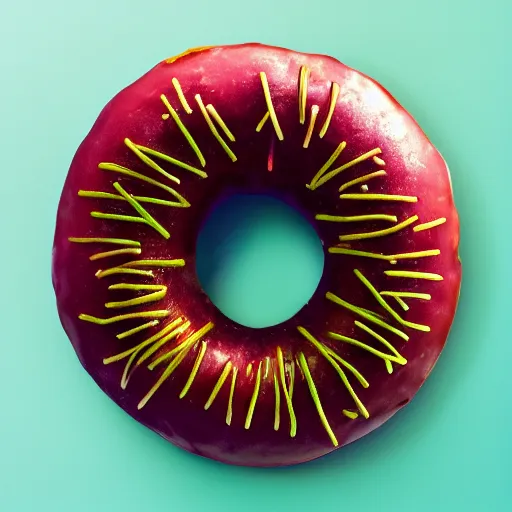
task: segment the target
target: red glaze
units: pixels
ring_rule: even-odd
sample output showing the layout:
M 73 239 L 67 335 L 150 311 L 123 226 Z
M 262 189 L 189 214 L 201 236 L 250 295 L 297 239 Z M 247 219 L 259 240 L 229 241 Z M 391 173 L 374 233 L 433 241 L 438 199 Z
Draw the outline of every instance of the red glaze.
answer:
M 104 109 L 73 159 L 60 201 L 53 254 L 53 279 L 61 321 L 85 369 L 111 398 L 129 414 L 176 445 L 197 454 L 233 464 L 267 466 L 295 464 L 322 456 L 334 449 L 298 367 L 292 401 L 297 419 L 297 437 L 290 438 L 290 420 L 281 386 L 280 429 L 274 432 L 274 392 L 273 365 L 261 385 L 250 429 L 244 428 L 259 362 L 269 355 L 273 361 L 280 345 L 288 362 L 304 351 L 326 416 L 341 447 L 376 429 L 414 396 L 432 369 L 444 345 L 455 313 L 462 273 L 458 256 L 459 224 L 446 163 L 409 114 L 376 82 L 329 57 L 305 54 L 255 44 L 210 48 L 183 56 L 171 63 L 163 62 L 117 95 Z M 290 320 L 271 328 L 255 329 L 239 326 L 219 312 L 199 286 L 195 266 L 195 242 L 201 223 L 213 203 L 222 195 L 237 191 L 274 194 L 302 211 L 312 221 L 326 249 L 324 276 L 312 300 Z M 157 331 L 157 327 L 118 341 L 114 335 L 149 320 L 127 321 L 101 326 L 78 319 L 80 313 L 104 317 L 135 311 L 165 309 L 189 319 L 195 331 L 211 320 L 216 326 L 204 337 L 208 347 L 198 374 L 184 399 L 178 397 L 191 371 L 199 346 L 194 347 L 177 369 L 140 411 L 136 405 L 155 383 L 166 365 L 150 371 L 143 364 L 132 373 L 126 390 L 121 390 L 120 381 L 126 360 L 104 366 L 103 359 L 130 348 Z M 172 235 L 168 241 L 147 225 L 91 218 L 90 211 L 138 215 L 126 202 L 77 197 L 78 189 L 116 193 L 111 184 L 117 181 L 133 195 L 169 198 L 158 189 L 122 175 L 97 169 L 100 162 L 114 162 L 175 187 L 191 204 L 189 208 L 143 205 Z M 417 214 L 421 223 L 445 216 L 446 224 L 416 233 L 410 227 L 389 236 L 351 242 L 351 249 L 389 254 L 438 249 L 441 255 L 391 264 L 381 260 L 327 253 L 327 249 L 337 244 L 339 235 L 385 229 L 394 225 L 383 221 L 340 223 L 315 221 L 318 213 L 343 216 L 382 213 L 398 216 L 398 222 Z M 326 291 L 385 316 L 390 324 L 399 327 L 353 273 L 358 268 L 378 290 L 416 291 L 431 294 L 433 300 L 406 299 L 411 309 L 405 313 L 391 296 L 386 301 L 405 319 L 432 327 L 428 333 L 404 327 L 411 340 L 407 342 L 326 299 Z M 127 255 L 90 262 L 90 254 L 116 249 L 120 246 L 70 243 L 68 237 L 122 237 L 141 241 L 143 259 L 186 259 L 186 267 L 155 270 L 155 278 L 121 275 L 97 279 L 95 272 L 134 259 Z M 199 161 L 172 119 L 162 120 L 164 92 L 205 155 L 207 180 L 159 160 L 163 168 L 182 179 L 177 187 L 146 166 L 122 143 L 125 137 L 200 168 Z M 296 326 L 302 326 L 356 367 L 371 385 L 365 390 L 347 370 L 347 376 L 371 417 L 350 420 L 341 411 L 358 409 L 333 367 L 298 331 Z M 357 347 L 327 338 L 327 330 L 355 338 L 387 353 L 386 348 L 353 324 L 357 318 L 389 340 L 409 362 L 388 374 L 383 360 Z M 108 291 L 107 286 L 117 282 L 167 284 L 170 290 L 161 302 L 120 310 L 105 310 L 105 302 L 133 298 L 133 292 Z M 340 200 L 338 188 L 346 181 L 383 168 L 388 175 L 368 181 L 369 192 L 418 196 L 418 203 Z M 331 169 L 379 146 L 386 166 L 382 168 L 370 159 L 343 172 L 314 191 L 305 188 L 342 140 L 348 145 Z M 193 96 L 199 92 L 205 104 L 212 103 L 236 138 L 236 142 L 227 142 L 239 160 L 234 164 L 212 135 Z M 239 368 L 230 427 L 225 422 L 231 377 L 224 384 L 209 411 L 203 408 L 228 359 Z M 278 141 L 270 119 L 259 134 L 254 130 L 267 110 L 259 73 L 265 71 L 284 140 Z M 301 65 L 311 68 L 305 124 L 299 124 L 298 85 Z M 326 137 L 318 137 L 329 105 L 331 82 L 339 83 L 341 91 Z M 444 281 L 387 277 L 383 270 L 411 270 L 441 274 Z M 313 103 L 321 110 L 308 149 L 302 147 Z M 187 116 L 170 81 L 176 76 L 194 113 Z M 266 170 L 271 140 L 274 139 L 273 172 Z M 255 365 L 250 377 L 245 376 L 247 363 Z M 359 184 L 345 193 L 360 193 Z

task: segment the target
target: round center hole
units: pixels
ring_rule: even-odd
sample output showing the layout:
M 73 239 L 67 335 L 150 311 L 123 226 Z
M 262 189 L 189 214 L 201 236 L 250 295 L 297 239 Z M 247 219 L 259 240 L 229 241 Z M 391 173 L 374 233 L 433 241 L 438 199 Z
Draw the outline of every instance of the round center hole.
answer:
M 239 324 L 254 328 L 269 327 L 288 320 L 307 303 L 317 288 L 323 272 L 324 258 L 322 243 L 310 223 L 297 211 L 280 200 L 268 196 L 239 194 L 229 197 L 218 204 L 207 218 L 198 236 L 196 255 L 197 274 L 201 285 L 211 300 L 222 313 Z

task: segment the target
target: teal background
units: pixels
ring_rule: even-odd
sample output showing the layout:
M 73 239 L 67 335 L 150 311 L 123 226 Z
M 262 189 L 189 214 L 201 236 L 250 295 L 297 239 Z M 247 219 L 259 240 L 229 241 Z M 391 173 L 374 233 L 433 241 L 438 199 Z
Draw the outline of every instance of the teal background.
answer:
M 200 285 L 220 311 L 239 324 L 255 328 L 269 327 L 286 321 L 304 307 L 316 290 L 323 273 L 325 257 L 321 240 L 310 222 L 298 211 L 275 197 L 242 193 L 219 199 L 207 214 L 199 233 L 196 248 L 196 270 Z
M 379 0 L 294 2 L 286 0 L 176 2 L 172 0 L 136 2 L 114 0 L 4 2 L 0 14 L 1 280 L 0 307 L 0 511 L 213 511 L 217 510 L 502 511 L 512 510 L 511 374 L 512 339 L 509 328 L 512 284 L 509 262 L 511 252 L 510 63 L 511 2 L 464 0 L 383 1 Z M 319 461 L 289 469 L 271 471 L 226 467 L 179 451 L 127 417 L 100 392 L 79 365 L 58 321 L 50 279 L 51 247 L 57 203 L 68 166 L 76 148 L 109 98 L 161 59 L 196 45 L 253 41 L 330 54 L 380 80 L 411 111 L 449 162 L 462 223 L 463 289 L 458 313 L 446 350 L 428 382 L 409 406 L 375 433 L 357 443 Z

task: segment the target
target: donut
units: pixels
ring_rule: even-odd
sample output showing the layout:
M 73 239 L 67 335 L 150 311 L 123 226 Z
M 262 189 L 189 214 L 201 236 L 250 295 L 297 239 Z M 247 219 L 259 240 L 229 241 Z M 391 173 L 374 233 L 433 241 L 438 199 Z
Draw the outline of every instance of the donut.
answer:
M 110 398 L 136 420 L 183 450 L 225 463 L 250 466 L 284 466 L 312 460 L 359 439 L 383 424 L 411 400 L 432 370 L 444 346 L 454 318 L 460 290 L 459 223 L 447 164 L 409 113 L 376 81 L 332 58 L 257 44 L 196 48 L 161 62 L 118 94 L 105 106 L 73 158 L 59 202 L 52 258 L 52 277 L 60 320 L 83 367 Z M 195 261 L 196 239 L 207 214 L 220 198 L 240 193 L 268 195 L 282 200 L 302 214 L 316 230 L 325 250 L 325 266 L 319 285 L 309 302 L 289 320 L 267 328 L 247 328 L 226 317 L 209 299 L 197 279 Z

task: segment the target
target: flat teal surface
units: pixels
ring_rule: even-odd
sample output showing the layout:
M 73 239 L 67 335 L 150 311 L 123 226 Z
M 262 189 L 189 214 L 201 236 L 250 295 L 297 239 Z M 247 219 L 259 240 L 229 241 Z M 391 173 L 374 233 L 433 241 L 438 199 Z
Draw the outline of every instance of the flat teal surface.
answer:
M 512 197 L 510 59 L 512 10 L 510 2 L 495 0 L 398 0 L 318 1 L 261 0 L 257 2 L 197 0 L 193 2 L 87 0 L 5 1 L 0 11 L 0 101 L 1 193 L 0 394 L 0 508 L 1 512 L 35 511 L 70 512 L 95 511 L 317 511 L 512 511 L 512 396 L 511 383 L 512 339 L 510 327 L 512 282 L 510 269 Z M 179 451 L 130 419 L 101 393 L 79 365 L 57 318 L 50 278 L 51 247 L 57 203 L 71 157 L 103 106 L 114 94 L 160 60 L 194 45 L 259 41 L 304 51 L 328 53 L 381 81 L 416 118 L 449 162 L 462 223 L 461 255 L 465 273 L 459 311 L 446 349 L 430 378 L 412 403 L 381 429 L 360 442 L 316 462 L 285 470 L 257 470 L 223 466 Z
M 225 315 L 242 325 L 254 328 L 269 327 L 286 321 L 306 305 L 317 288 L 323 273 L 325 257 L 323 245 L 314 228 L 301 213 L 277 198 L 264 195 L 236 194 L 217 201 L 208 213 L 198 236 L 196 250 L 196 271 L 200 284 L 211 300 Z

